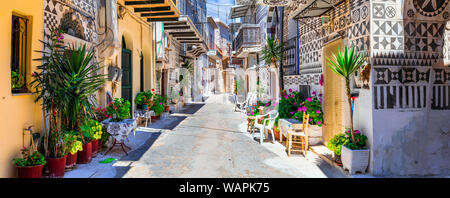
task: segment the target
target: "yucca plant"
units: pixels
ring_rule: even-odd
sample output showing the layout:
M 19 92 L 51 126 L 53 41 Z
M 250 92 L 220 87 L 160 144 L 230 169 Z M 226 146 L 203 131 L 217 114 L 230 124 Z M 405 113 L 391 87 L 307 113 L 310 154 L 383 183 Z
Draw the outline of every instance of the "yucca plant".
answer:
M 58 82 L 62 96 L 58 99 L 63 101 L 63 105 L 61 111 L 62 126 L 69 130 L 78 130 L 84 119 L 92 117 L 93 113 L 91 107 L 95 105 L 96 101 L 94 95 L 103 86 L 106 81 L 105 75 L 99 74 L 97 72 L 101 69 L 97 63 L 93 61 L 94 55 L 94 50 L 92 49 L 87 50 L 85 45 L 79 47 L 72 45 L 63 52 L 57 56 L 56 61 L 55 71 L 58 77 Z
M 328 63 L 329 61 L 328 67 L 335 73 L 345 79 L 346 91 L 347 99 L 349 107 L 351 128 L 351 132 L 352 142 L 355 142 L 354 134 L 353 121 L 353 115 L 351 102 L 350 81 L 351 76 L 365 63 L 365 59 L 361 53 L 358 53 L 354 47 L 348 48 L 345 45 L 343 54 L 339 49 L 337 53 L 333 55 L 332 59 L 327 57 Z

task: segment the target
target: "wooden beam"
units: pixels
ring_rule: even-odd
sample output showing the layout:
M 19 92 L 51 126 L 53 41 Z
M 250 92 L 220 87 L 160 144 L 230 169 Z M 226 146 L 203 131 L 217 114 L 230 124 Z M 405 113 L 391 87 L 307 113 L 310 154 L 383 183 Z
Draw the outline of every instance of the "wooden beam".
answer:
M 161 7 L 144 8 L 134 8 L 134 12 L 148 12 L 163 11 L 171 11 L 171 7 L 169 6 L 163 6 Z
M 178 17 L 168 17 L 166 18 L 147 18 L 148 23 L 149 22 L 153 22 L 166 21 L 177 21 L 178 19 Z
M 145 17 L 160 16 L 171 16 L 175 15 L 175 12 L 171 11 L 169 12 L 163 12 L 147 13 L 141 13 L 141 17 Z

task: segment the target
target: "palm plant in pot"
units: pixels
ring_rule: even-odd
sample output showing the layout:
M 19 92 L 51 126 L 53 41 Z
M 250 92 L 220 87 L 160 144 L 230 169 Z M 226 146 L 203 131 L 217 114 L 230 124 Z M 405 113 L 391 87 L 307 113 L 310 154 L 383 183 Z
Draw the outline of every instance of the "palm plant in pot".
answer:
M 345 79 L 346 91 L 348 105 L 350 116 L 350 133 L 349 131 L 350 142 L 343 146 L 342 153 L 343 167 L 349 169 L 352 174 L 355 171 L 360 171 L 364 172 L 368 165 L 369 155 L 369 151 L 368 149 L 356 146 L 348 146 L 351 145 L 359 145 L 358 142 L 363 140 L 359 139 L 355 139 L 355 131 L 353 125 L 353 113 L 351 101 L 350 80 L 351 76 L 365 63 L 365 59 L 362 54 L 357 52 L 353 46 L 349 50 L 346 46 L 343 53 L 339 49 L 337 55 L 335 54 L 332 59 L 328 58 L 328 67 L 335 73 Z M 359 164 L 359 166 L 355 165 Z
M 43 62 L 38 68 L 41 72 L 34 72 L 31 76 L 35 78 L 31 83 L 34 89 L 36 96 L 35 102 L 42 101 L 44 120 L 44 126 L 45 129 L 42 147 L 46 158 L 53 158 L 62 157 L 64 145 L 62 145 L 63 139 L 62 130 L 72 131 L 70 130 L 79 131 L 81 123 L 86 117 L 91 117 L 93 110 L 90 108 L 96 103 L 95 98 L 95 93 L 102 87 L 105 82 L 105 75 L 98 74 L 101 68 L 92 60 L 95 54 L 93 49 L 87 50 L 85 45 L 78 47 L 74 45 L 65 48 L 62 43 L 63 37 L 62 31 L 51 29 L 51 35 L 44 35 L 48 38 L 48 42 L 44 42 L 45 51 L 39 51 L 43 53 L 43 57 L 35 60 Z M 83 133 L 79 135 L 83 138 Z M 48 165 L 52 164 L 49 160 Z
M 43 167 L 46 163 L 46 161 L 43 155 L 38 151 L 32 151 L 26 148 L 25 148 L 23 149 L 22 150 L 22 158 L 15 158 L 13 162 L 17 169 L 19 178 L 42 178 Z

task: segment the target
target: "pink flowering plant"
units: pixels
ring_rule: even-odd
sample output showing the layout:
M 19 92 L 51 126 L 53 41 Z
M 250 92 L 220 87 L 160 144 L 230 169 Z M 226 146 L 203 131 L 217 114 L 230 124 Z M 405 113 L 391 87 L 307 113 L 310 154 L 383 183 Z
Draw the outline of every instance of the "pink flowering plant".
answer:
M 315 92 L 313 92 L 313 96 L 312 96 L 308 98 L 304 101 L 302 102 L 300 107 L 298 107 L 297 111 L 294 115 L 295 119 L 302 121 L 303 116 L 303 112 L 306 112 L 310 117 L 309 124 L 312 125 L 318 125 L 320 128 L 324 123 L 322 107 L 322 99 L 321 95 L 317 97 Z
M 350 141 L 352 140 L 351 133 L 351 129 L 349 128 L 347 128 L 345 133 L 345 137 L 346 137 L 348 141 L 343 145 L 352 150 L 358 150 L 363 149 L 365 148 L 367 139 L 368 139 L 367 136 L 363 135 L 359 130 L 355 130 L 354 133 L 354 137 L 355 141 L 354 142 Z
M 284 90 L 283 89 L 282 94 L 278 108 L 280 118 L 293 118 L 295 114 L 298 110 L 304 100 L 304 99 L 303 95 L 299 92 L 294 91 L 291 89 L 287 90 L 289 91 Z

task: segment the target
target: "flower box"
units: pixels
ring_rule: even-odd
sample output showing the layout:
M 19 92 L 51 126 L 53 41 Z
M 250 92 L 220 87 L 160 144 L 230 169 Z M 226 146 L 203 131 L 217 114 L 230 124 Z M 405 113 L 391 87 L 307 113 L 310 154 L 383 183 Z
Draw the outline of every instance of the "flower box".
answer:
M 369 154 L 370 150 L 368 149 L 356 150 L 352 150 L 344 146 L 342 146 L 341 151 L 341 158 L 344 170 L 348 170 L 350 174 L 354 174 L 357 172 L 365 173 L 368 166 L 369 158 Z
M 321 144 L 323 140 L 322 137 L 322 127 L 321 127 L 317 125 L 309 125 L 308 136 L 309 141 L 309 145 L 319 145 Z

